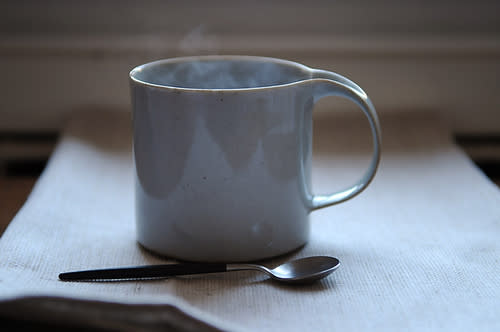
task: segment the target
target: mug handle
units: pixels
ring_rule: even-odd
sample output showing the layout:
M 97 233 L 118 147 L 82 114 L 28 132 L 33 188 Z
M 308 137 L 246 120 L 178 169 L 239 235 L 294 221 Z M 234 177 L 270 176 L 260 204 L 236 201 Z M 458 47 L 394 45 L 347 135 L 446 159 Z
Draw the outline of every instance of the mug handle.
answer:
M 358 105 L 365 114 L 369 122 L 373 139 L 373 155 L 369 167 L 361 178 L 354 184 L 343 190 L 331 194 L 323 195 L 312 195 L 311 200 L 311 210 L 319 209 L 343 202 L 354 197 L 363 191 L 371 182 L 377 170 L 380 161 L 381 151 L 381 132 L 378 117 L 374 107 L 366 93 L 356 84 L 350 80 L 338 74 L 324 70 L 312 69 L 312 78 L 309 82 L 313 84 L 314 98 L 314 103 L 327 96 L 340 96 L 349 99 Z

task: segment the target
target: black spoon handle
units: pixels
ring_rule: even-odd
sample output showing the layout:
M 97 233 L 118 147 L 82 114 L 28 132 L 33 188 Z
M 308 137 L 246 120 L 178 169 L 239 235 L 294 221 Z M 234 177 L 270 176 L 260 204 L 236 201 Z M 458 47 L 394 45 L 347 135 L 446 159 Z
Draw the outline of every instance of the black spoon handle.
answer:
M 59 279 L 63 281 L 117 280 L 124 279 L 136 279 L 159 278 L 171 276 L 198 274 L 221 272 L 227 272 L 227 264 L 219 263 L 179 263 L 177 264 L 170 264 L 152 265 L 116 268 L 77 271 L 71 272 L 67 272 L 59 274 Z

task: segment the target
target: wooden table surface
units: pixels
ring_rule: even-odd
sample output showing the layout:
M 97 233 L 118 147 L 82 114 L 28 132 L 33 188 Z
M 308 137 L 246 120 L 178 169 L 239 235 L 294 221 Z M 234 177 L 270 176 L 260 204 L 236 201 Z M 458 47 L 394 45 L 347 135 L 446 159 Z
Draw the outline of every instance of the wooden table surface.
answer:
M 0 234 L 2 234 L 19 209 L 21 208 L 32 189 L 37 177 L 10 177 L 0 176 L 0 200 L 1 204 L 0 213 Z

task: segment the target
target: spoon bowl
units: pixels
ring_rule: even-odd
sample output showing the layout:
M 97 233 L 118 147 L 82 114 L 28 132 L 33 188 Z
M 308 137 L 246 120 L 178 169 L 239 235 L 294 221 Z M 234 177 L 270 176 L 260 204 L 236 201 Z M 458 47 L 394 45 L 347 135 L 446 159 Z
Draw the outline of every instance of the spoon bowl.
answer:
M 250 264 L 227 264 L 227 271 L 246 270 L 257 270 L 268 274 L 273 279 L 277 281 L 289 283 L 309 283 L 323 278 L 329 275 L 339 267 L 340 261 L 336 258 L 328 256 L 312 256 L 291 261 L 278 266 L 273 269 L 270 269 L 262 265 Z

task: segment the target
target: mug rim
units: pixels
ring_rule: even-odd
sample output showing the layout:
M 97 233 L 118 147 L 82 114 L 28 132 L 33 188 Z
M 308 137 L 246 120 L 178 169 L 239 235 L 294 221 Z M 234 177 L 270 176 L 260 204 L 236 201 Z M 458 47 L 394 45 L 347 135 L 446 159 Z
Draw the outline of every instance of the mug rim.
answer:
M 249 91 L 262 90 L 283 87 L 287 87 L 313 78 L 312 75 L 313 69 L 303 64 L 294 61 L 271 57 L 242 55 L 201 55 L 199 56 L 186 56 L 161 59 L 145 63 L 134 67 L 129 73 L 129 79 L 133 82 L 140 85 L 162 89 L 169 90 L 200 92 Z M 198 88 L 182 87 L 164 84 L 159 84 L 150 82 L 137 78 L 137 73 L 150 67 L 163 64 L 176 63 L 181 63 L 197 61 L 203 61 L 219 60 L 234 60 L 259 61 L 272 62 L 281 65 L 285 65 L 297 68 L 311 74 L 311 77 L 281 84 L 276 84 L 253 87 L 231 88 Z

